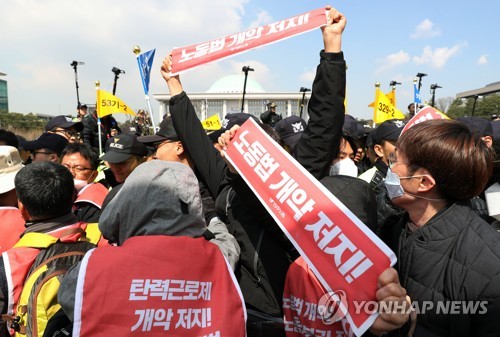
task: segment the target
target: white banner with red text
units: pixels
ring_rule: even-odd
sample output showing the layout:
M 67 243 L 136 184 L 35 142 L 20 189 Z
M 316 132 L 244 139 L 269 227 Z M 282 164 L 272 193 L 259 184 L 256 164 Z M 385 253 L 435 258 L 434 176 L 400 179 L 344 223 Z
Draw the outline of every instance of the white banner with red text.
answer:
M 226 152 L 226 157 L 237 170 L 309 265 L 327 292 L 338 291 L 345 292 L 347 303 L 366 301 L 376 301 L 377 281 L 379 275 L 396 262 L 396 255 L 348 209 L 319 182 L 263 131 L 251 117 L 241 127 L 237 132 Z M 377 317 L 377 313 L 355 313 L 355 305 L 349 305 L 346 309 L 340 300 L 338 304 L 345 313 L 354 333 L 359 336 L 371 326 Z
M 323 8 L 319 8 L 293 17 L 238 33 L 197 44 L 173 49 L 172 54 L 172 75 L 176 75 L 199 66 L 205 64 L 241 53 L 272 43 L 292 37 L 318 28 L 327 24 L 327 11 Z

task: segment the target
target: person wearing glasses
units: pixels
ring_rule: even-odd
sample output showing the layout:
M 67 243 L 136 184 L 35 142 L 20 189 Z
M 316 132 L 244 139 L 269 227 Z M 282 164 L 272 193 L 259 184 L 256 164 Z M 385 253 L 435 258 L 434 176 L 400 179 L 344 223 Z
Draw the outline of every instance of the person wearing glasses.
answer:
M 74 202 L 73 212 L 79 221 L 83 221 L 89 223 L 93 223 L 98 222 L 101 212 L 102 205 L 106 196 L 109 191 L 103 184 L 94 182 L 98 174 L 97 170 L 99 161 L 98 155 L 91 147 L 86 144 L 78 143 L 69 143 L 62 152 L 61 157 L 61 164 L 67 168 L 72 174 L 74 181 L 74 185 L 77 192 L 77 196 Z
M 50 133 L 57 134 L 66 138 L 69 142 L 76 143 L 81 143 L 80 133 L 83 129 L 83 125 L 82 122 L 76 121 L 69 117 L 62 115 L 53 118 L 46 124 L 45 128 L 46 132 Z
M 58 134 L 46 132 L 39 137 L 35 140 L 31 141 L 27 141 L 22 144 L 24 150 L 29 151 L 32 162 L 49 161 L 59 163 L 62 150 L 65 148 L 68 143 L 68 139 Z
M 389 158 L 389 168 L 385 179 L 388 195 L 394 205 L 407 211 L 402 220 L 394 227 L 392 239 L 388 244 L 397 253 L 399 277 L 410 298 L 421 307 L 426 302 L 426 310 L 418 312 L 416 336 L 498 336 L 500 329 L 500 250 L 498 232 L 476 214 L 467 202 L 483 190 L 492 172 L 494 153 L 485 143 L 464 124 L 451 120 L 428 120 L 420 123 L 403 132 L 396 145 L 396 151 Z M 466 306 L 476 306 L 470 311 Z

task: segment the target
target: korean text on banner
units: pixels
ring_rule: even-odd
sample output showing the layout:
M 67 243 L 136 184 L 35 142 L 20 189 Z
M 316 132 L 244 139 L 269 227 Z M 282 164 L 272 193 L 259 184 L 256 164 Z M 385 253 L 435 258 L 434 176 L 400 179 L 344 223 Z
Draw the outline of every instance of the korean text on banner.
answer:
M 376 301 L 377 280 L 379 275 L 396 261 L 395 254 L 353 214 L 318 181 L 311 175 L 263 131 L 253 120 L 249 119 L 237 132 L 226 152 L 226 157 L 238 171 L 309 265 L 322 284 L 326 291 L 345 291 L 348 305 L 346 317 L 358 336 L 368 329 L 377 317 L 376 313 L 356 312 L 354 302 L 367 301 Z
M 101 118 L 108 115 L 116 113 L 122 113 L 129 114 L 135 116 L 135 112 L 124 103 L 121 99 L 114 95 L 110 93 L 103 90 L 97 90 L 97 116 Z
M 418 112 L 415 116 L 410 119 L 403 129 L 401 133 L 401 134 L 405 133 L 408 129 L 415 125 L 427 120 L 440 119 L 450 119 L 445 114 L 434 108 L 430 106 L 428 106 L 424 108 L 418 111 Z
M 235 34 L 205 42 L 180 48 L 174 48 L 172 52 L 172 76 L 181 73 L 189 69 L 234 55 L 259 47 L 307 32 L 327 24 L 327 12 L 323 7 L 312 11 L 283 20 Z

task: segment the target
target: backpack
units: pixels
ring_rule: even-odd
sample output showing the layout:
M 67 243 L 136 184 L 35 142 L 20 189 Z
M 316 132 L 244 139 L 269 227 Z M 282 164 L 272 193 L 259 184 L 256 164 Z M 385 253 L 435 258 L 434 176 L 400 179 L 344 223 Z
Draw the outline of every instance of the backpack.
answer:
M 60 242 L 59 239 L 47 234 L 37 233 L 26 233 L 16 245 L 16 247 L 28 247 L 40 249 L 24 283 L 14 316 L 10 318 L 10 326 L 15 332 L 15 336 L 41 337 L 46 336 L 52 336 L 60 330 L 71 330 L 71 322 L 64 314 L 57 300 L 57 294 L 63 277 L 71 267 L 81 261 L 87 251 L 97 246 L 83 237 L 82 241 L 70 242 Z

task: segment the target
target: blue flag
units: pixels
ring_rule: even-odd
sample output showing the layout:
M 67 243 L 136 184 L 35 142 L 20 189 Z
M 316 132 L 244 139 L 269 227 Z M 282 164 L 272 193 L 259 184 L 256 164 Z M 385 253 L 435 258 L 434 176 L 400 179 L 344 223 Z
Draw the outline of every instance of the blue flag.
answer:
M 418 103 L 421 104 L 421 99 L 419 90 L 417 89 L 417 85 L 418 84 L 414 83 L 414 103 Z
M 137 56 L 137 58 L 138 64 L 141 77 L 145 94 L 148 95 L 149 90 L 150 74 L 153 61 L 155 53 L 155 49 L 154 49 Z

